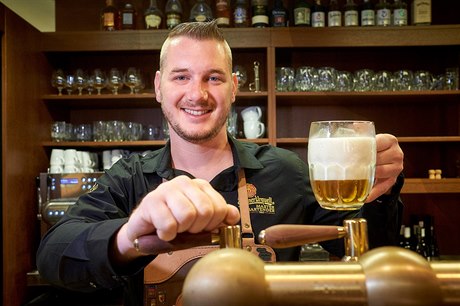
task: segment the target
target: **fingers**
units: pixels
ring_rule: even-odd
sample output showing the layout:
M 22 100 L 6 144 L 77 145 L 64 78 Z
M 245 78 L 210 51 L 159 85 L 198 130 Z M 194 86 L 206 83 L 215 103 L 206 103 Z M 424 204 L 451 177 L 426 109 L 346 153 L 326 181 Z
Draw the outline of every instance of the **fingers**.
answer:
M 227 204 L 224 198 L 206 181 L 198 179 L 191 179 L 185 176 L 181 176 L 164 183 L 145 197 L 131 216 L 129 220 L 129 230 L 133 236 L 139 236 L 156 232 L 160 239 L 169 241 L 175 238 L 177 234 L 183 232 L 198 233 L 204 231 L 211 231 L 222 225 L 232 225 L 239 221 L 239 212 L 237 208 L 232 205 Z
M 399 145 L 397 138 L 395 136 L 388 134 L 376 134 L 377 154 L 375 177 L 375 183 L 366 201 L 367 202 L 373 201 L 381 195 L 389 192 L 396 181 L 398 176 L 403 171 L 403 165 L 404 155 L 402 150 Z

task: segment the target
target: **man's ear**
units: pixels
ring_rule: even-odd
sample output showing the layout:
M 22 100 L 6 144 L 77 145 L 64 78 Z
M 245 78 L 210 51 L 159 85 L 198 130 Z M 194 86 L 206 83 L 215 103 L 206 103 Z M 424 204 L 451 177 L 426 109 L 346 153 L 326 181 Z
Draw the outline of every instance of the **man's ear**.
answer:
M 158 103 L 161 103 L 162 101 L 162 97 L 160 89 L 161 78 L 161 74 L 160 71 L 156 71 L 154 81 L 154 87 L 156 99 Z

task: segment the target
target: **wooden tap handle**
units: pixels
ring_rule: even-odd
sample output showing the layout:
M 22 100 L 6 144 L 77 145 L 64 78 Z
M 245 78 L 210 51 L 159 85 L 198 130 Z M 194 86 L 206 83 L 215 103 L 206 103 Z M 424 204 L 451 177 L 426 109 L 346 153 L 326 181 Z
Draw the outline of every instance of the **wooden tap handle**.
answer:
M 344 227 L 338 226 L 314 225 L 295 225 L 281 224 L 279 225 L 275 225 L 261 231 L 259 235 L 259 242 L 274 248 L 286 248 L 298 246 L 309 243 L 313 243 L 340 238 L 345 236 L 346 234 Z

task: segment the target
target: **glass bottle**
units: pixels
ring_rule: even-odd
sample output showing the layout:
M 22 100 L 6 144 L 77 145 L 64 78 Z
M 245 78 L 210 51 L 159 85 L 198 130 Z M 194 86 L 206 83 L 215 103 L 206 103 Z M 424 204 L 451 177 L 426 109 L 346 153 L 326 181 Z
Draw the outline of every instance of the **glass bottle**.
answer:
M 213 16 L 212 11 L 208 4 L 203 0 L 198 0 L 192 8 L 190 14 L 190 21 L 200 22 L 204 22 L 213 20 Z
M 118 18 L 118 11 L 116 7 L 114 5 L 114 0 L 106 0 L 106 6 L 102 9 L 101 14 L 101 29 L 104 31 L 114 31 L 118 29 L 118 24 L 117 26 Z
M 158 8 L 156 0 L 150 0 L 150 4 L 144 14 L 145 25 L 146 29 L 160 29 L 162 24 L 163 16 L 163 15 L 162 11 Z
M 345 3 L 344 18 L 344 26 L 359 26 L 359 16 L 358 7 L 354 0 L 347 0 L 346 5 Z
M 373 3 L 369 0 L 364 0 L 361 11 L 361 26 L 375 26 L 376 23 L 375 18 L 375 12 Z
M 412 0 L 411 12 L 412 12 L 411 16 L 412 16 L 411 20 L 413 25 L 427 25 L 431 24 L 432 20 L 432 9 L 431 0 Z
M 325 27 L 326 11 L 325 7 L 321 4 L 321 0 L 315 0 L 315 3 L 312 8 L 311 13 L 311 17 L 312 27 Z
M 230 1 L 228 0 L 217 0 L 215 1 L 216 11 L 215 9 L 216 14 L 216 18 L 218 27 L 230 27 L 230 15 L 231 17 Z
M 309 3 L 308 3 L 304 0 L 297 0 L 293 11 L 294 19 L 294 25 L 297 26 L 311 26 L 311 7 Z
M 432 261 L 434 260 L 438 260 L 439 258 L 439 250 L 435 233 L 434 227 L 432 224 L 430 227 L 429 247 L 429 255 L 428 260 Z
M 404 230 L 404 241 L 402 246 L 406 249 L 408 249 L 412 250 L 411 235 L 411 228 L 409 227 L 405 227 Z
M 340 9 L 340 7 L 338 3 L 338 0 L 332 0 L 329 2 L 328 9 L 328 14 L 327 18 L 328 22 L 328 27 L 333 27 L 342 26 L 342 13 Z
M 415 250 L 416 252 L 425 258 L 427 258 L 429 257 L 429 253 L 428 246 L 425 239 L 425 228 L 421 227 L 420 230 L 420 236 L 419 236 Z
M 268 9 L 267 0 L 252 0 L 252 16 L 251 23 L 253 27 L 267 27 L 269 26 L 269 22 Z
M 288 15 L 282 0 L 275 0 L 275 3 L 271 13 L 271 26 L 274 27 L 287 27 L 288 25 Z
M 136 12 L 132 4 L 130 3 L 126 3 L 123 8 L 120 12 L 120 24 L 121 30 L 130 30 L 135 29 L 136 23 Z
M 389 3 L 385 0 L 379 0 L 379 2 L 376 7 L 376 16 L 377 22 L 375 23 L 379 26 L 387 26 L 391 25 L 391 7 Z
M 393 15 L 392 13 L 393 19 L 393 25 L 398 26 L 404 26 L 408 25 L 408 19 L 407 4 L 402 0 L 395 0 L 394 4 L 393 5 Z
M 182 22 L 182 18 L 183 14 L 182 6 L 180 0 L 168 0 L 165 7 L 166 21 L 166 25 L 167 29 L 172 29 L 176 26 Z
M 234 17 L 234 27 L 249 27 L 249 15 L 248 4 L 247 0 L 237 0 L 235 5 L 233 17 Z

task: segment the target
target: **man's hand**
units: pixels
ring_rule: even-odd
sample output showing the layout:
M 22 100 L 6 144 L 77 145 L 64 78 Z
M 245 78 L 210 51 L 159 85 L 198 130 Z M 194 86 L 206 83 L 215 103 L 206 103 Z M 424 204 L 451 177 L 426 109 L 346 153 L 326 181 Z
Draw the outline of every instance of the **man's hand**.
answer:
M 207 231 L 212 231 L 223 225 L 235 225 L 239 220 L 240 216 L 237 207 L 226 203 L 225 199 L 205 180 L 197 179 L 191 179 L 186 176 L 179 176 L 167 182 L 163 183 L 154 190 L 145 196 L 141 202 L 131 215 L 128 221 L 119 231 L 113 242 L 113 247 L 115 254 L 111 257 L 116 264 L 139 256 L 134 249 L 133 242 L 138 237 L 149 234 L 156 233 L 160 239 L 167 241 L 173 240 L 177 234 L 185 232 L 196 233 Z
M 404 155 L 402 150 L 399 145 L 396 137 L 389 134 L 378 134 L 376 137 L 377 155 L 376 164 L 375 183 L 366 201 L 366 202 L 370 202 L 376 199 L 380 196 L 388 192 L 390 192 L 392 187 L 395 183 L 399 174 L 402 172 Z

